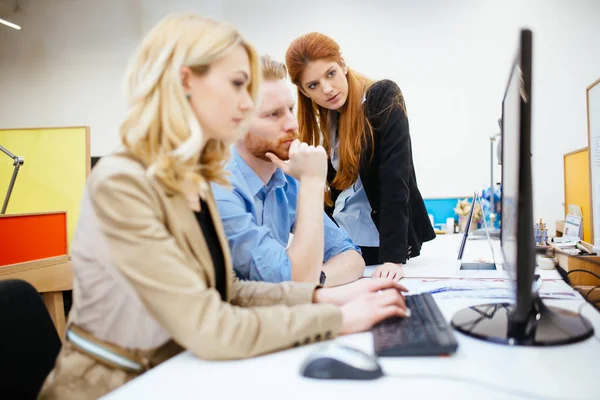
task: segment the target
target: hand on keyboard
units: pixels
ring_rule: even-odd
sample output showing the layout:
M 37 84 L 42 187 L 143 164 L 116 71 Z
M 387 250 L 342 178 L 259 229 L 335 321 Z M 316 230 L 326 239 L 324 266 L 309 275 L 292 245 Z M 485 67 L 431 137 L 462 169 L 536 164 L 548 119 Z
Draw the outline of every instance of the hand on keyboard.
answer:
M 373 336 L 375 353 L 380 356 L 409 356 L 450 354 L 456 351 L 458 344 L 451 328 L 445 319 L 430 293 L 425 293 L 405 297 L 406 305 L 411 311 L 411 318 L 389 318 L 373 328 Z
M 341 306 L 355 299 L 363 294 L 379 292 L 388 289 L 394 289 L 398 292 L 407 292 L 408 290 L 402 285 L 392 280 L 372 279 L 360 279 L 354 282 L 339 286 L 330 288 L 322 288 L 315 291 L 314 298 L 314 303 L 329 303 Z
M 398 290 L 392 288 L 377 292 L 364 294 L 341 307 L 342 315 L 343 316 L 341 334 L 347 334 L 361 332 L 369 329 L 375 325 L 386 319 L 396 317 L 406 317 L 408 312 L 403 297 Z

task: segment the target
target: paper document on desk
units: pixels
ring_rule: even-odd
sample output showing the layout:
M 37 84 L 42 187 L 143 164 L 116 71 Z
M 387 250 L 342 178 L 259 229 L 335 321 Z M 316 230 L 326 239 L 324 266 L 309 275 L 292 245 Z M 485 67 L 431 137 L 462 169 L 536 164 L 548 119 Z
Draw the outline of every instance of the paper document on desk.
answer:
M 578 240 L 572 240 L 568 238 L 565 239 L 561 241 L 554 241 L 552 242 L 552 246 L 561 249 L 575 248 L 576 243 L 577 245 Z
M 415 292 L 420 293 L 430 293 L 436 298 L 482 298 L 509 299 L 515 297 L 508 281 L 502 279 L 496 280 L 476 280 L 456 279 L 434 280 L 424 280 L 416 286 Z
M 436 298 L 470 298 L 493 299 L 515 299 L 515 294 L 514 289 L 510 280 L 502 279 L 442 279 L 438 280 L 428 279 L 424 279 L 415 286 L 414 293 L 430 293 Z M 563 281 L 543 281 L 539 293 L 542 298 L 561 299 L 580 299 L 582 296 Z

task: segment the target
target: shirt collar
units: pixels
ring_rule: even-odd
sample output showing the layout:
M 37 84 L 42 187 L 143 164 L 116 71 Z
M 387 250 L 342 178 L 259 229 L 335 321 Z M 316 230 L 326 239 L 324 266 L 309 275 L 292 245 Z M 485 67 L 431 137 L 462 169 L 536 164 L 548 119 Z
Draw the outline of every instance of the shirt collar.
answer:
M 287 182 L 286 176 L 281 169 L 277 168 L 270 180 L 268 185 L 265 186 L 263 182 L 260 178 L 239 154 L 234 146 L 231 147 L 232 158 L 246 181 L 251 192 L 252 196 L 256 196 L 266 187 L 269 189 L 274 187 L 279 188 L 283 187 Z
M 281 169 L 277 168 L 270 181 L 268 186 L 271 187 L 280 188 L 284 186 L 287 182 L 286 176 L 285 175 Z

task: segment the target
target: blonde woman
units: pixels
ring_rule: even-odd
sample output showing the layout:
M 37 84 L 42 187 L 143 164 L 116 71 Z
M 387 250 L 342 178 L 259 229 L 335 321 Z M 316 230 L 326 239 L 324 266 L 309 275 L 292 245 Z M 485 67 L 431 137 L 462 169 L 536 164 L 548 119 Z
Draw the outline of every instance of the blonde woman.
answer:
M 90 176 L 82 203 L 81 217 L 72 245 L 72 257 L 75 275 L 73 304 L 65 343 L 40 395 L 44 399 L 75 399 L 98 398 L 184 349 L 203 359 L 232 359 L 249 357 L 341 334 L 361 331 L 392 315 L 406 315 L 399 285 L 365 280 L 352 286 L 323 290 L 312 284 L 276 284 L 237 281 L 233 275 L 229 251 L 209 182 L 227 183 L 223 168 L 227 155 L 227 145 L 244 132 L 256 99 L 261 78 L 259 61 L 253 48 L 230 26 L 193 15 L 168 16 L 150 32 L 134 57 L 128 73 L 126 89 L 131 109 L 121 128 L 122 151 L 102 158 Z M 313 148 L 300 152 L 296 162 L 325 163 L 324 153 Z M 191 204 L 188 199 L 199 199 Z

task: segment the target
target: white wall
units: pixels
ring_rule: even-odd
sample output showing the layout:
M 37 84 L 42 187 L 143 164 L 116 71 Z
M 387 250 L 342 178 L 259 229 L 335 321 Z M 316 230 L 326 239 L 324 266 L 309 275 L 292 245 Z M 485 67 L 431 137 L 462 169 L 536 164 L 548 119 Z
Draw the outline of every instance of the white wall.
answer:
M 120 93 L 121 77 L 129 57 L 140 35 L 140 15 L 131 1 L 114 1 L 106 2 L 54 0 L 36 0 L 25 3 L 22 13 L 11 15 L 10 19 L 22 26 L 22 31 L 0 28 L 0 126 L 5 127 L 22 127 L 90 125 L 92 154 L 101 154 L 111 151 L 116 145 L 118 121 L 124 114 L 124 100 Z
M 410 121 L 414 155 L 420 188 L 425 197 L 466 195 L 489 185 L 489 136 L 499 131 L 497 121 L 501 113 L 501 102 L 517 43 L 519 27 L 529 27 L 534 33 L 533 132 L 535 215 L 552 223 L 563 215 L 562 154 L 587 145 L 585 87 L 600 77 L 600 22 L 600 1 L 506 1 L 498 2 L 474 0 L 371 0 L 367 4 L 363 1 L 328 2 L 309 0 L 294 3 L 234 0 L 229 2 L 224 13 L 262 51 L 282 60 L 287 46 L 296 36 L 312 30 L 328 34 L 338 41 L 350 66 L 374 78 L 392 78 L 400 85 L 406 98 Z M 276 34 L 264 28 L 271 24 Z M 495 168 L 495 176 L 500 177 L 500 169 Z
M 118 145 L 118 125 L 125 109 L 120 86 L 126 64 L 142 34 L 168 12 L 197 12 L 232 22 L 253 42 L 260 52 L 281 60 L 290 41 L 298 35 L 313 30 L 329 34 L 339 42 L 349 66 L 376 79 L 387 77 L 396 80 L 405 94 L 410 119 L 414 155 L 421 192 L 427 197 L 466 195 L 489 184 L 489 136 L 497 132 L 502 98 L 520 27 L 530 27 L 534 33 L 534 90 L 533 109 L 535 214 L 552 222 L 563 214 L 562 154 L 587 145 L 585 98 L 585 87 L 600 76 L 600 51 L 596 42 L 600 35 L 600 2 L 592 0 L 505 0 L 501 2 L 474 0 L 369 0 L 283 2 L 279 0 L 180 0 L 168 2 L 159 0 L 29 0 L 23 3 L 23 12 L 10 16 L 24 28 L 19 32 L 0 27 L 0 125 L 4 127 L 91 125 L 93 155 L 103 155 Z
M 91 155 L 105 155 L 119 145 L 118 129 L 125 112 L 125 102 L 122 93 L 122 79 L 130 57 L 146 32 L 165 15 L 171 12 L 197 12 L 217 18 L 221 18 L 219 1 L 143 0 L 22 0 L 22 12 L 6 15 L 7 19 L 22 26 L 22 30 L 18 31 L 0 26 L 0 126 L 12 128 L 23 127 L 89 125 L 91 129 Z

